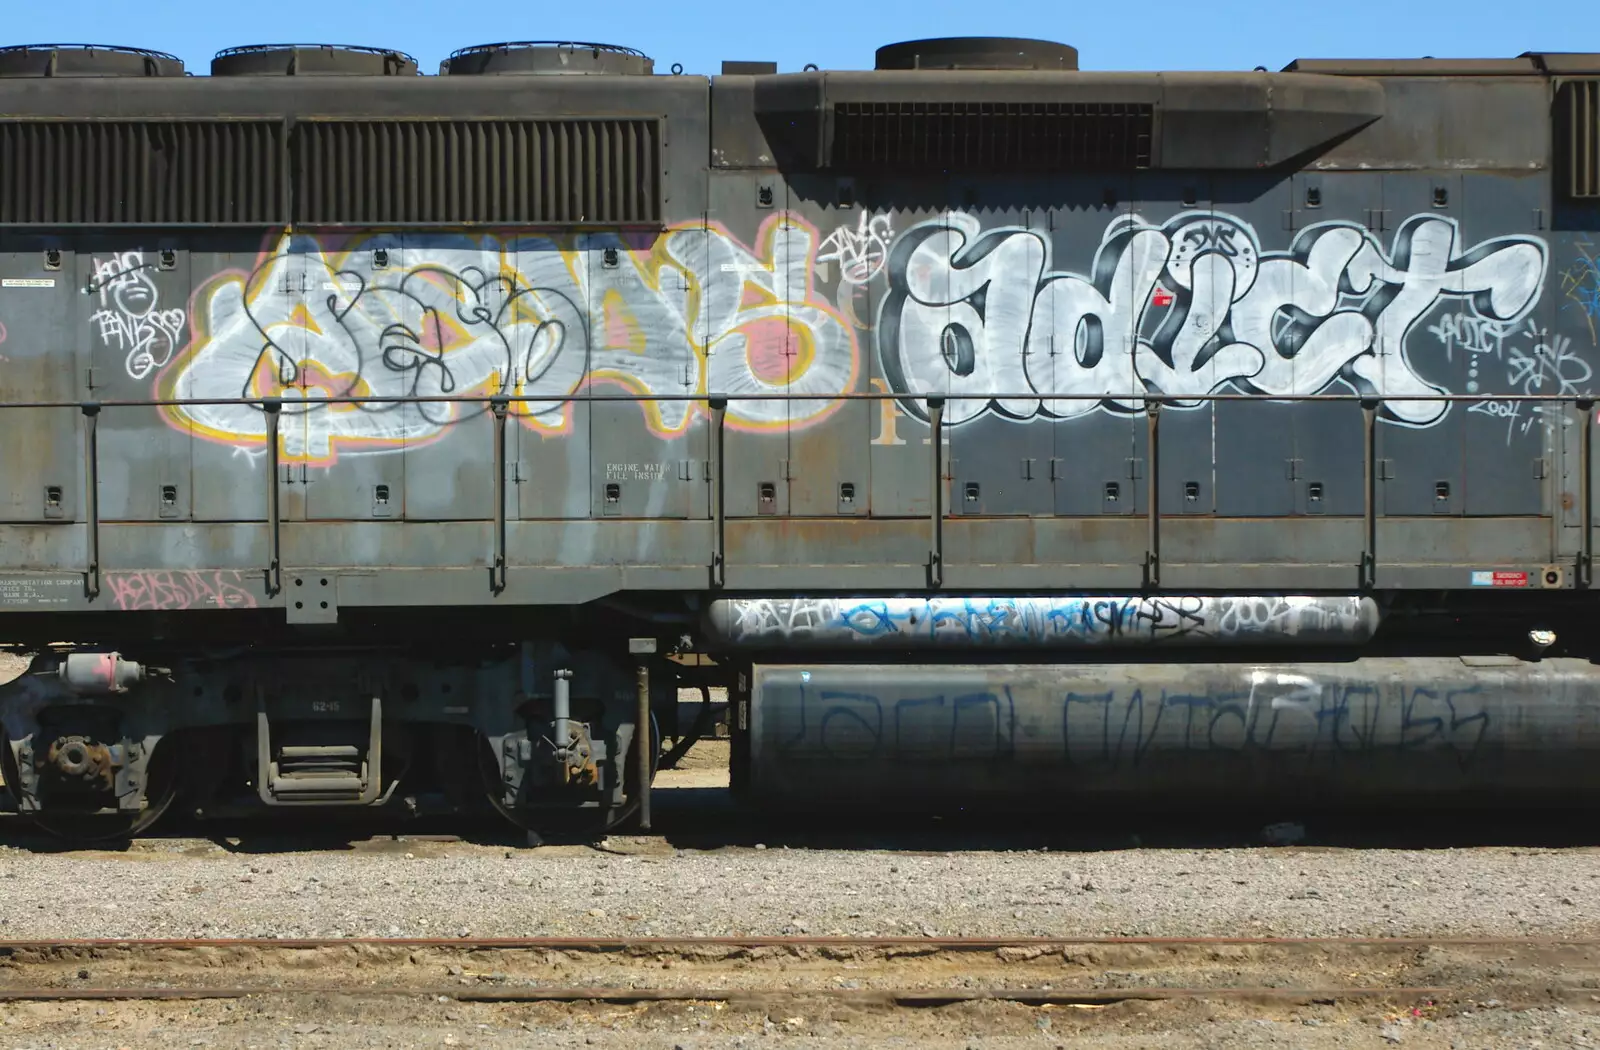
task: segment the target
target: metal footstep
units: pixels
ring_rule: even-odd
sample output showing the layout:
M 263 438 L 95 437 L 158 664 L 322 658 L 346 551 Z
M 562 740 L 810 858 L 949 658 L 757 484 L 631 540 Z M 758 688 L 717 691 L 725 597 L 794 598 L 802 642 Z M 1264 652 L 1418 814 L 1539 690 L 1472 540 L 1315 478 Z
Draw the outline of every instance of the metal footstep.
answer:
M 380 698 L 371 698 L 369 737 L 364 754 L 357 745 L 283 745 L 274 755 L 269 718 L 265 711 L 257 711 L 258 772 L 257 781 L 259 797 L 268 806 L 319 805 L 372 805 L 379 799 L 382 781 L 382 706 Z

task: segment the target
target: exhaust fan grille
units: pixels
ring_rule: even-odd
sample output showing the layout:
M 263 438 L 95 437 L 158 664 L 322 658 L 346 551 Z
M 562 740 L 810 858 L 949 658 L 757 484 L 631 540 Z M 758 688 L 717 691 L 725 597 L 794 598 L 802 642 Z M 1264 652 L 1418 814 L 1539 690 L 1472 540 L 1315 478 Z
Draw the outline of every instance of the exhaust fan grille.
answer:
M 1600 80 L 1573 80 L 1560 84 L 1557 94 L 1555 139 L 1562 155 L 1557 162 L 1563 173 L 1566 195 L 1573 199 L 1600 199 Z
M 597 119 L 437 121 L 301 121 L 288 130 L 279 121 L 0 122 L 0 224 L 15 226 L 206 225 L 269 226 L 292 222 L 314 225 L 659 224 L 662 212 L 663 133 L 659 119 Z
M 269 224 L 283 221 L 281 164 L 283 130 L 279 122 L 139 122 L 21 122 L 0 124 L 0 223 L 19 225 Z
M 659 121 L 648 119 L 574 119 L 501 121 L 305 122 L 296 126 L 294 139 L 295 221 L 308 224 L 653 223 L 660 220 L 661 136 Z
M 867 102 L 835 105 L 832 166 L 851 169 L 995 171 L 1127 170 L 1150 167 L 1154 117 L 1152 105 L 1115 103 Z

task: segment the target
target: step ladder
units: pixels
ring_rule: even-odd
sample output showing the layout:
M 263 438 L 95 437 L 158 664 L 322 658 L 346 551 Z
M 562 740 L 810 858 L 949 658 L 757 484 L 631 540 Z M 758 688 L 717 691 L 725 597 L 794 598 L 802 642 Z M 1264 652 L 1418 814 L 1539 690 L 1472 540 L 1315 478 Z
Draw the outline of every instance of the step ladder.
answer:
M 365 752 L 357 745 L 284 745 L 274 755 L 269 718 L 265 710 L 257 710 L 258 793 L 264 804 L 271 806 L 308 806 L 371 805 L 379 800 L 382 784 L 382 707 L 380 698 L 374 696 L 371 701 L 369 736 Z

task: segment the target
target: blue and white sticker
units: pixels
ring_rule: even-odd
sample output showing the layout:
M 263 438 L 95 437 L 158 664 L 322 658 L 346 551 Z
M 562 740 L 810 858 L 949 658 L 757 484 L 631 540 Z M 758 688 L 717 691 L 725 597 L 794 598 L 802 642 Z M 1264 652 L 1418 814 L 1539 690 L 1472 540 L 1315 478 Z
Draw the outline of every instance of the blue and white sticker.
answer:
M 1529 586 L 1528 572 L 1522 571 L 1506 571 L 1476 570 L 1471 572 L 1471 585 L 1475 587 L 1518 588 L 1525 588 Z

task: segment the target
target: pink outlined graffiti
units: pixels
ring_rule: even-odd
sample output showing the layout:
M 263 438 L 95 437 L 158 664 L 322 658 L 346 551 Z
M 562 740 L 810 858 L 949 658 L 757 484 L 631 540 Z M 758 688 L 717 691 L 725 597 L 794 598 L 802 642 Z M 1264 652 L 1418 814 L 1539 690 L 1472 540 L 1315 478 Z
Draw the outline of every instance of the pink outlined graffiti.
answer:
M 793 402 L 736 399 L 727 410 L 728 427 L 754 431 L 777 431 L 819 423 L 839 406 L 830 397 L 855 389 L 863 363 L 854 330 L 816 287 L 817 229 L 782 212 L 769 218 L 748 245 L 714 222 L 676 226 L 646 240 L 599 232 L 556 237 L 529 234 L 408 236 L 366 234 L 353 238 L 286 235 L 271 244 L 251 274 L 221 273 L 207 282 L 191 309 L 191 342 L 159 375 L 155 393 L 165 399 L 284 398 L 281 454 L 289 461 L 326 466 L 343 454 L 399 451 L 437 439 L 482 408 L 424 401 L 410 406 L 305 404 L 328 396 L 568 395 L 608 384 L 640 395 L 781 394 L 825 395 Z M 249 405 L 188 405 L 163 411 L 169 424 L 196 437 L 243 448 L 259 447 L 266 437 L 263 413 Z M 642 402 L 648 428 L 665 439 L 682 434 L 706 411 L 689 401 Z M 521 425 L 549 436 L 571 431 L 571 403 L 529 399 L 514 410 Z
M 259 604 L 244 572 L 237 570 L 176 570 L 172 571 L 119 571 L 106 573 L 106 586 L 116 607 L 122 611 L 164 611 L 198 609 L 255 609 Z

